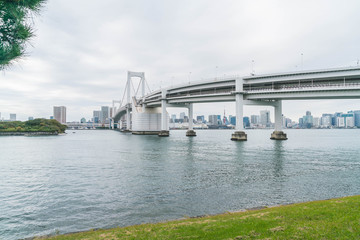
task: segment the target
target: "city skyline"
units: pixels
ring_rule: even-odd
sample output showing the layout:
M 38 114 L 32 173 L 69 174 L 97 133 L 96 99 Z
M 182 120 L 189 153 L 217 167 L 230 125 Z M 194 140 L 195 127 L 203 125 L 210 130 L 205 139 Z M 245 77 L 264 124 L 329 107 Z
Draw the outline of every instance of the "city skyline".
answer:
M 28 48 L 29 56 L 15 64 L 1 75 L 0 88 L 0 105 L 4 114 L 16 112 L 18 119 L 25 120 L 28 116 L 43 117 L 51 116 L 51 110 L 48 106 L 64 105 L 68 107 L 68 120 L 74 120 L 91 117 L 92 110 L 98 106 L 111 105 L 111 101 L 122 97 L 128 70 L 144 71 L 151 90 L 212 77 L 218 78 L 231 75 L 248 76 L 251 72 L 256 74 L 354 66 L 359 64 L 359 45 L 360 33 L 353 30 L 360 17 L 356 11 L 360 6 L 359 1 L 349 1 L 345 4 L 333 2 L 315 2 L 299 1 L 271 3 L 267 1 L 227 1 L 223 2 L 189 1 L 178 3 L 137 1 L 133 2 L 108 0 L 102 5 L 90 2 L 63 0 L 53 0 L 48 2 L 41 16 L 35 18 L 36 36 L 32 41 L 34 47 Z M 314 113 L 339 111 L 344 105 L 349 109 L 356 109 L 360 104 L 360 100 L 319 100 L 310 102 Z M 283 113 L 294 119 L 299 117 L 298 112 L 306 111 L 309 101 L 283 101 Z M 224 103 L 212 104 L 194 105 L 194 112 L 206 115 L 214 109 L 219 112 L 223 111 Z M 234 103 L 228 103 L 225 107 L 230 114 L 235 114 Z M 260 109 L 246 106 L 244 113 L 250 115 Z M 80 17 L 92 15 L 92 19 Z M 321 16 L 316 9 L 322 9 Z M 169 110 L 177 113 L 183 110 Z

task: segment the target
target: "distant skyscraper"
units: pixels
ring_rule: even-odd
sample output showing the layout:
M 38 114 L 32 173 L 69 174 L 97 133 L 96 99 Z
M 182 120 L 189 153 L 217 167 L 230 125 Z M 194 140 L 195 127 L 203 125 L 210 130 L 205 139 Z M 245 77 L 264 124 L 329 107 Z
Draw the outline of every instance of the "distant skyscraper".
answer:
M 244 128 L 250 127 L 250 121 L 249 117 L 243 117 L 243 122 Z
M 30 116 L 29 118 L 28 116 L 28 120 L 34 120 L 34 118 Z
M 59 122 L 63 124 L 66 123 L 66 107 L 64 106 L 54 106 L 53 111 L 54 119 L 55 119 Z
M 202 116 L 197 116 L 197 122 L 202 123 L 206 122 L 205 121 L 204 115 L 200 115 Z
M 322 123 L 320 123 L 322 127 L 324 127 L 328 128 L 332 126 L 332 114 L 322 114 L 321 120 L 320 122 Z
M 352 113 L 346 113 L 348 114 L 343 114 L 340 116 L 344 118 L 344 124 L 345 126 L 343 127 L 350 128 L 351 128 L 355 126 L 354 118 L 354 114 Z
M 183 120 L 185 116 L 185 114 L 186 113 L 182 112 L 180 114 L 180 119 L 182 119 Z
M 359 128 L 360 126 L 360 110 L 356 110 L 355 112 L 354 110 L 354 118 L 355 126 Z
M 107 106 L 102 106 L 101 109 L 101 120 L 100 118 L 101 123 L 105 124 L 103 123 L 105 123 L 107 119 L 109 119 L 110 114 L 109 111 L 109 107 Z
M 230 116 L 229 118 L 230 124 L 236 126 L 236 116 Z
M 94 110 L 93 113 L 93 122 L 95 123 L 99 123 L 99 122 L 101 118 L 101 111 Z
M 12 121 L 16 121 L 16 114 L 12 113 L 10 113 L 10 120 Z
M 268 110 L 264 110 L 260 111 L 260 122 L 263 126 L 268 127 L 270 127 L 271 123 L 270 116 L 270 111 Z
M 256 124 L 254 125 L 259 124 L 259 119 L 260 119 L 259 115 L 251 115 L 250 118 L 251 121 L 249 122 L 252 124 Z
M 209 125 L 218 125 L 218 115 L 209 115 L 208 117 Z
M 311 128 L 313 125 L 313 116 L 312 116 L 310 111 L 306 111 L 306 115 L 304 116 L 303 117 L 303 127 L 307 128 Z
M 176 118 L 176 114 L 172 114 L 171 117 L 171 122 L 174 123 L 175 123 Z

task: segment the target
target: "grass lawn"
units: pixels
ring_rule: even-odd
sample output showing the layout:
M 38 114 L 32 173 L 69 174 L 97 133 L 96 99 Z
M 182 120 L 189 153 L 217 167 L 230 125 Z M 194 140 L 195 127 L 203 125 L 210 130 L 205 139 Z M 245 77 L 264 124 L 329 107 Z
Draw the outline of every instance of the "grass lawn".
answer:
M 145 224 L 133 226 L 103 230 L 90 231 L 72 234 L 55 236 L 48 238 L 60 240 L 65 239 L 117 239 L 360 239 L 360 196 L 353 196 L 343 198 L 310 202 L 267 208 L 259 210 L 251 210 L 243 212 L 228 213 L 212 216 L 197 218 L 192 218 L 181 220 L 150 224 Z

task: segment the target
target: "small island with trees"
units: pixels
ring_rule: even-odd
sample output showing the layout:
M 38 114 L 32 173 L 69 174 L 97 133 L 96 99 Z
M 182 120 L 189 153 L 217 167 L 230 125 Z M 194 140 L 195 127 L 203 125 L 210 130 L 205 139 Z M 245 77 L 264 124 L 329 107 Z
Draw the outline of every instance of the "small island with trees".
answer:
M 33 120 L 29 120 L 24 122 L 18 121 L 0 122 L 0 136 L 30 136 L 51 135 L 57 135 L 65 132 L 67 126 L 60 123 L 54 119 L 35 119 Z

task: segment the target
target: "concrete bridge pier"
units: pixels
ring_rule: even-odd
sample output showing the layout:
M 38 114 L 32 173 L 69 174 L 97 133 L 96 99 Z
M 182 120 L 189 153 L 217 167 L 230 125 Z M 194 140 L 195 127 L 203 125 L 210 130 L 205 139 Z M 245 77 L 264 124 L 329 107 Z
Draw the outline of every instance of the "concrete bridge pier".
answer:
M 168 137 L 169 135 L 168 123 L 166 122 L 168 121 L 166 107 L 166 90 L 164 90 L 162 91 L 161 106 L 162 110 L 161 115 L 161 130 L 158 134 L 159 137 Z
M 190 103 L 188 108 L 189 112 L 189 127 L 187 133 L 186 131 L 186 136 L 191 137 L 192 137 L 196 136 L 196 132 L 193 129 L 193 103 Z
M 277 140 L 286 140 L 288 139 L 286 134 L 282 131 L 282 102 L 281 100 L 277 100 L 274 107 L 275 117 L 275 127 L 274 131 L 271 135 L 270 139 Z
M 232 135 L 231 140 L 236 141 L 247 141 L 247 135 L 244 131 L 243 120 L 243 108 L 244 104 L 243 93 L 243 79 L 241 78 L 237 78 L 236 81 L 236 97 L 235 95 L 236 101 L 236 130 Z

